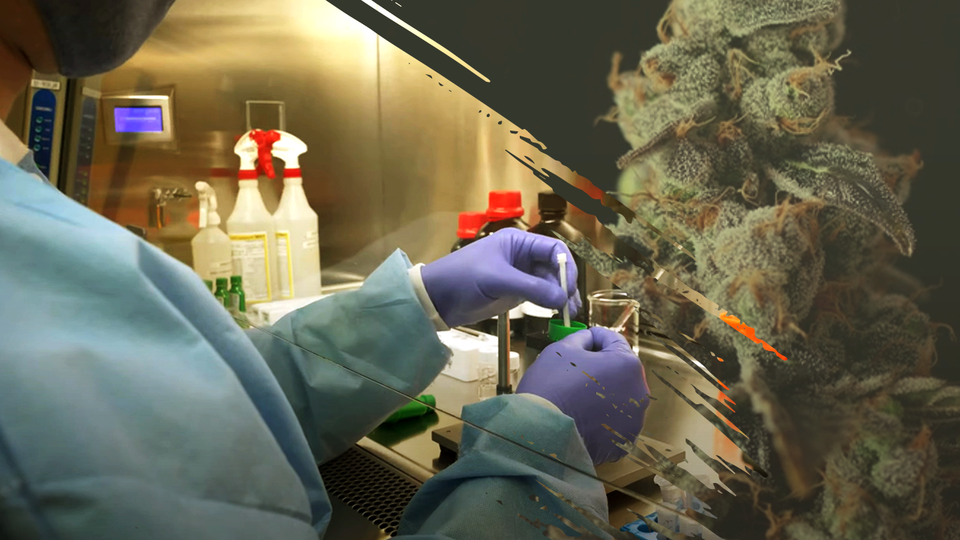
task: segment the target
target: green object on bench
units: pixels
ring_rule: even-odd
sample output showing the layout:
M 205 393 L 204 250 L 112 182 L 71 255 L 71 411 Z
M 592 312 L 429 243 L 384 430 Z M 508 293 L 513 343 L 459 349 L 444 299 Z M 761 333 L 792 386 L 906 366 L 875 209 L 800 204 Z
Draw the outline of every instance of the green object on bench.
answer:
M 383 422 L 383 424 L 393 423 L 405 419 L 423 416 L 432 410 L 436 405 L 436 401 L 434 395 L 421 395 L 417 400 L 411 401 L 394 413 Z

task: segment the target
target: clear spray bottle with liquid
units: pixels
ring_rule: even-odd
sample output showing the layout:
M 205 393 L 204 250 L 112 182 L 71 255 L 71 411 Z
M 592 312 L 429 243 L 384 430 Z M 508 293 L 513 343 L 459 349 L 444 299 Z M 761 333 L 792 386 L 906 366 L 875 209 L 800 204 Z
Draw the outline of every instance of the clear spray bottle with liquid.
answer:
M 232 249 L 230 237 L 220 229 L 221 218 L 218 213 L 218 207 L 216 194 L 213 188 L 205 182 L 196 182 L 196 188 L 199 195 L 200 207 L 199 220 L 200 232 L 195 235 L 191 242 L 194 269 L 202 279 L 213 281 L 222 277 L 229 277 L 232 273 Z
M 277 270 L 279 285 L 279 297 L 284 299 L 317 296 L 321 295 L 321 261 L 317 214 L 310 206 L 303 188 L 303 183 L 299 161 L 299 156 L 308 151 L 305 143 L 287 132 L 277 131 L 281 138 L 273 145 L 272 154 L 284 162 L 284 188 L 278 207 L 273 216 L 276 236 Z
M 278 279 L 276 269 L 276 237 L 273 217 L 267 209 L 260 194 L 258 180 L 260 173 L 264 172 L 270 178 L 274 178 L 271 147 L 280 138 L 278 133 L 252 130 L 241 137 L 234 149 L 241 162 L 238 178 L 240 187 L 234 209 L 227 221 L 227 229 L 232 245 L 233 274 L 242 276 L 246 289 L 248 304 L 267 302 L 275 299 L 278 288 Z

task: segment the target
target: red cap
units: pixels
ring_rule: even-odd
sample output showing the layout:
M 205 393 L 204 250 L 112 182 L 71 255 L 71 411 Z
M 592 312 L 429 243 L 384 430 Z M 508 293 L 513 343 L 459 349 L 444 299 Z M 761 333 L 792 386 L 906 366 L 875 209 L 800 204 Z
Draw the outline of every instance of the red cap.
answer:
M 520 191 L 489 191 L 489 205 L 486 211 L 487 218 L 491 221 L 496 221 L 513 218 L 522 217 L 524 214 L 522 204 Z
M 269 178 L 275 178 L 275 174 L 272 161 L 272 145 L 280 139 L 280 134 L 273 130 L 265 132 L 261 130 L 257 129 L 250 134 L 251 138 L 258 144 L 258 154 L 257 173 L 264 174 Z
M 463 212 L 459 214 L 457 237 L 463 239 L 474 239 L 478 233 L 480 228 L 488 221 L 486 214 L 482 212 Z

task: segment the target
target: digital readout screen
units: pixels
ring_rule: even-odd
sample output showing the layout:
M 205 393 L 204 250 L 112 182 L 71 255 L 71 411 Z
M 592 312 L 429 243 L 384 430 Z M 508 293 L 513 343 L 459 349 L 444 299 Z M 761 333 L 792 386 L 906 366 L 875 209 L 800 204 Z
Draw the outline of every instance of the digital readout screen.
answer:
M 162 107 L 141 106 L 139 107 L 116 107 L 114 110 L 115 131 L 118 133 L 163 133 L 163 128 Z

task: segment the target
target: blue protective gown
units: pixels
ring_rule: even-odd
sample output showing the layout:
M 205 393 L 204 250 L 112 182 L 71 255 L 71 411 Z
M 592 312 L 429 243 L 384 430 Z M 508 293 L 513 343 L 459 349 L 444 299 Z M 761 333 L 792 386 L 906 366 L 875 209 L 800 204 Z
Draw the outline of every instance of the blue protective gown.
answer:
M 407 274 L 410 263 L 399 249 L 357 291 L 338 294 L 292 313 L 269 329 L 242 331 L 190 268 L 24 172 L 35 169 L 30 161 L 19 168 L 0 160 L 0 483 L 0 539 L 318 539 L 330 520 L 330 505 L 316 465 L 346 450 L 407 400 L 339 366 L 346 367 L 409 395 L 418 395 L 439 374 L 449 355 L 418 301 Z M 400 531 L 411 538 L 542 538 L 546 526 L 577 535 L 571 527 L 586 527 L 604 538 L 589 521 L 549 493 L 541 483 L 606 521 L 606 498 L 599 482 L 468 426 L 464 432 L 461 459 L 425 484 L 407 509 Z M 463 418 L 591 473 L 593 468 L 571 418 L 523 396 L 503 396 L 464 408 Z

